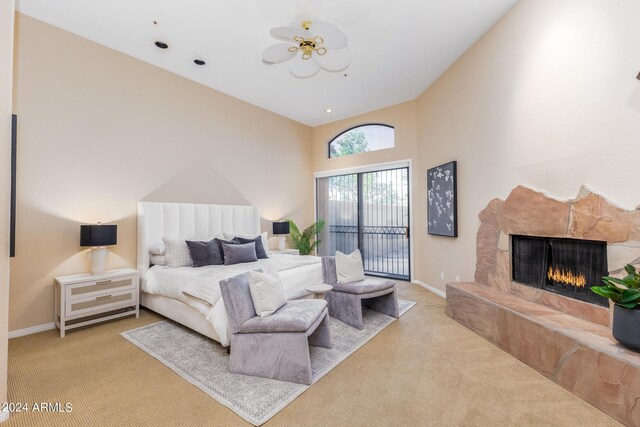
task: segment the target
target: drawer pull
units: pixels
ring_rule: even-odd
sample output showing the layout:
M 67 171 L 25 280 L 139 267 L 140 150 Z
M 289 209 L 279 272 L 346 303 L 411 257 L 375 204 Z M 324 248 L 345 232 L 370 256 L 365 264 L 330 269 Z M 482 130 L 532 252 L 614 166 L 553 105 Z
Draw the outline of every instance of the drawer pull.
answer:
M 100 296 L 96 297 L 96 300 L 101 300 L 110 298 L 113 296 L 110 294 L 108 295 Z
M 96 285 L 101 286 L 99 285 L 104 285 L 112 283 L 111 282 L 111 280 L 106 280 L 104 281 L 96 282 Z

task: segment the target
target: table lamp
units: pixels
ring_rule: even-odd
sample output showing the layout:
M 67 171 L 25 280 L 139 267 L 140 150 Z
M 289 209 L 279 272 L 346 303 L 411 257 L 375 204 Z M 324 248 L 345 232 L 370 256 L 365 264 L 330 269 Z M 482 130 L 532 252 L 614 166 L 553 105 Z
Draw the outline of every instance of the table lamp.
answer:
M 105 246 L 117 244 L 117 225 L 108 225 L 99 223 L 94 225 L 81 225 L 80 240 L 80 246 L 87 247 L 91 247 L 91 273 L 95 275 L 105 272 L 107 249 Z
M 279 236 L 278 250 L 281 251 L 285 250 L 285 245 L 286 235 L 290 233 L 290 225 L 288 221 L 284 221 L 280 222 L 273 222 L 273 234 Z

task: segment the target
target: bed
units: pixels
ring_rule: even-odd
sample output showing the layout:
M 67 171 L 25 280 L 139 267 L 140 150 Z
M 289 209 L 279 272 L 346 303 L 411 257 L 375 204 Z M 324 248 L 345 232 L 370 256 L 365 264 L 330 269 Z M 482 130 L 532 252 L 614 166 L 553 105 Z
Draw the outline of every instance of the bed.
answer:
M 275 254 L 270 254 L 270 258 L 255 262 L 230 266 L 184 267 L 173 268 L 159 265 L 150 266 L 150 248 L 162 241 L 162 237 L 176 237 L 187 240 L 204 240 L 223 233 L 230 235 L 261 235 L 259 209 L 252 206 L 151 202 L 138 202 L 138 257 L 137 266 L 141 282 L 141 305 L 227 346 L 230 342 L 230 332 L 228 319 L 222 299 L 209 299 L 210 303 L 182 292 L 195 281 L 208 284 L 211 293 L 215 294 L 218 280 L 258 268 L 265 268 L 269 265 L 278 270 L 284 286 L 287 299 L 308 298 L 311 294 L 304 289 L 310 285 L 323 282 L 320 259 L 316 257 Z

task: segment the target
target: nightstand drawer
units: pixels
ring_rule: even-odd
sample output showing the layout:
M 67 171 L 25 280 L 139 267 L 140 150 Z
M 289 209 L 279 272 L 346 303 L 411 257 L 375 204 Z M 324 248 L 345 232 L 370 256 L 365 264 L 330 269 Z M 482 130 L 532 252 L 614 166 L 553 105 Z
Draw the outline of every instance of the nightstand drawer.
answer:
M 100 294 L 102 295 L 114 292 L 122 291 L 136 287 L 136 276 L 128 276 L 111 279 L 86 282 L 66 286 L 66 298 L 75 300 L 79 298 L 84 299 L 88 297 Z
M 66 317 L 82 315 L 97 311 L 103 311 L 135 305 L 137 304 L 137 288 L 121 291 L 107 293 L 100 295 L 83 298 L 76 298 L 66 301 Z
M 139 318 L 139 287 L 138 272 L 131 268 L 123 268 L 119 269 L 108 270 L 98 274 L 83 273 L 54 277 L 55 316 L 54 320 L 56 325 L 60 330 L 60 337 L 64 337 L 67 331 L 106 321 L 133 315 Z

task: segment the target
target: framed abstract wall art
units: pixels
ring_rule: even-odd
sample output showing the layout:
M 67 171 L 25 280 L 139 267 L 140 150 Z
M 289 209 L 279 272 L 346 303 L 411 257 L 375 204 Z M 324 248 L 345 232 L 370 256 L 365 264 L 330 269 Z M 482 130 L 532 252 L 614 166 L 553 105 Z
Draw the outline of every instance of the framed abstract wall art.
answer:
M 427 171 L 427 228 L 428 234 L 452 237 L 458 237 L 457 222 L 457 162 L 453 161 L 436 167 L 432 168 Z

